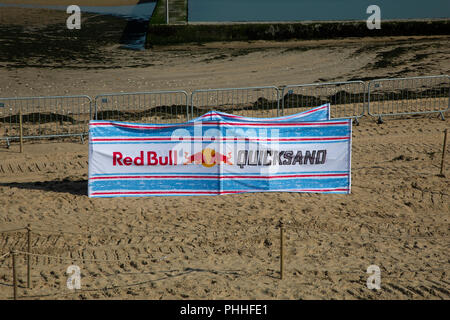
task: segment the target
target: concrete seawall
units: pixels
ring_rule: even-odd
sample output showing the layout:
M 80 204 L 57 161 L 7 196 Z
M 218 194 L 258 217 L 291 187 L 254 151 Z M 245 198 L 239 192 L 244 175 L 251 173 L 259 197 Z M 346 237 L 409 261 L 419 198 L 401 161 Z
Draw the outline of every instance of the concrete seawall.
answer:
M 177 25 L 150 24 L 147 39 L 147 47 L 154 45 L 169 45 L 173 44 L 221 41 L 273 40 L 280 41 L 286 40 L 331 39 L 349 37 L 371 37 L 396 36 L 450 35 L 450 19 L 443 20 L 403 20 L 383 21 L 380 30 L 368 30 L 366 21 L 330 22 L 302 22 L 282 23 L 278 22 L 272 23 L 201 23 Z

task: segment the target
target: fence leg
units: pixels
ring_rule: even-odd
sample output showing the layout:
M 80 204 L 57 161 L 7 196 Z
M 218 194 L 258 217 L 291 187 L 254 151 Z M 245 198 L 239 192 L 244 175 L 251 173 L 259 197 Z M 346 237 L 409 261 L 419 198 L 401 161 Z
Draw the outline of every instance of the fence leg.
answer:
M 445 129 L 444 134 L 444 141 L 442 155 L 441 165 L 440 176 L 445 177 L 444 171 L 445 157 L 446 153 L 446 149 L 448 133 L 448 129 Z
M 30 290 L 31 286 L 31 244 L 31 226 L 32 225 L 28 224 L 27 229 L 27 236 L 28 248 L 27 253 L 28 251 L 27 260 L 27 286 Z
M 355 118 L 354 120 L 354 124 L 357 126 L 359 126 L 359 122 L 358 118 Z
M 20 142 L 20 153 L 23 153 L 23 124 L 22 115 L 22 111 L 19 111 L 19 126 Z
M 284 262 L 284 229 L 282 221 L 280 221 L 280 280 L 283 280 Z
M 12 253 L 12 259 L 13 277 L 13 299 L 16 300 L 17 300 L 17 276 L 16 271 L 17 273 L 16 266 L 16 257 L 17 253 L 14 251 L 10 253 Z
M 383 124 L 384 122 L 381 116 L 379 116 L 377 124 L 378 123 L 379 124 Z
M 443 112 L 440 112 L 440 116 L 443 121 L 445 121 L 445 117 Z

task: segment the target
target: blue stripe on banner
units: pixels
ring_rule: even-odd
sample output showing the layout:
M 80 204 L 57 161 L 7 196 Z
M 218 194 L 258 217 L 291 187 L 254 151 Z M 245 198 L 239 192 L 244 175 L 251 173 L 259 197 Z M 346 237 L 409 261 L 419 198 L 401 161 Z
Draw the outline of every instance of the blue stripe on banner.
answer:
M 161 190 L 165 190 L 169 191 L 174 190 L 200 190 L 215 191 L 219 190 L 219 180 L 211 179 L 202 180 L 196 179 L 195 180 L 189 179 L 176 179 L 164 180 L 160 179 L 144 180 L 135 179 L 131 180 L 89 180 L 89 186 L 96 191 L 115 190 L 113 191 L 136 190 L 142 191 Z
M 348 125 L 338 125 L 319 127 L 309 126 L 311 127 L 289 127 L 282 130 L 276 127 L 268 128 L 257 128 L 234 126 L 228 126 L 225 123 L 220 131 L 218 127 L 214 127 L 216 136 L 220 134 L 221 137 L 231 137 L 254 138 L 258 137 L 258 134 L 266 130 L 267 138 L 282 138 L 299 136 L 304 137 L 334 137 L 349 136 L 350 131 Z M 204 126 L 197 129 L 191 126 L 184 127 L 182 132 L 175 132 L 171 129 L 151 130 L 142 131 L 126 128 L 114 127 L 90 126 L 90 138 L 107 138 L 120 137 L 125 138 L 129 137 L 150 138 L 154 137 L 169 138 L 184 138 L 199 137 L 199 134 L 206 135 L 211 128 Z M 271 134 L 276 134 L 276 136 L 271 136 Z
M 212 179 L 203 180 L 201 179 L 162 179 L 142 180 L 138 179 L 130 180 L 90 180 L 90 187 L 97 191 L 112 191 L 137 190 L 141 191 L 162 190 L 200 190 L 215 191 L 219 190 L 219 181 Z M 222 181 L 222 189 L 229 191 L 250 189 L 264 191 L 274 189 L 278 190 L 295 189 L 310 189 L 333 188 L 344 188 L 348 186 L 348 178 L 333 178 L 311 179 L 270 179 L 265 180 L 259 179 L 243 179 L 226 180 Z
M 263 191 L 268 190 L 304 189 L 313 189 L 336 188 L 346 188 L 348 185 L 348 178 L 322 178 L 320 179 L 269 179 L 261 182 L 260 179 L 252 180 L 254 179 L 246 179 L 224 180 L 222 186 L 223 190 L 242 190 L 251 189 Z
M 152 141 L 146 142 L 147 141 L 139 142 L 140 141 L 132 142 L 122 141 L 119 141 L 115 142 L 93 142 L 90 144 L 97 145 L 104 145 L 113 144 L 117 145 L 130 144 L 130 145 L 135 144 L 141 145 L 142 144 L 172 144 L 175 142 L 156 142 Z M 312 141 L 302 142 L 295 142 L 295 144 L 309 144 L 313 143 L 316 144 L 327 144 L 345 141 L 348 141 L 348 138 L 347 140 L 343 140 L 335 141 L 337 140 L 331 141 L 318 141 L 310 142 Z M 278 144 L 293 144 L 293 142 L 275 142 Z
M 143 173 L 111 173 L 97 174 L 93 174 L 92 177 L 103 176 L 124 176 L 131 175 L 129 176 L 144 175 L 165 175 L 163 176 L 170 175 L 207 175 L 218 176 L 218 173 L 210 173 L 202 172 L 201 174 L 197 173 L 187 172 L 179 172 L 161 173 L 145 172 Z M 301 171 L 303 172 L 280 172 L 272 173 L 271 176 L 282 175 L 308 174 L 348 174 L 350 171 L 317 171 L 307 172 Z M 238 175 L 255 175 L 255 173 L 248 173 L 243 172 Z M 220 175 L 236 175 L 236 173 L 227 173 L 225 172 Z

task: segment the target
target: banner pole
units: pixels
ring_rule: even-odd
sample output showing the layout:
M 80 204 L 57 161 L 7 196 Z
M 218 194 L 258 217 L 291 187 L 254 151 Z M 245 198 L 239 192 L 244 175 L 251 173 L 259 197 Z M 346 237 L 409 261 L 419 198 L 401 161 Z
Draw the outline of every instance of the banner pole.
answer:
M 28 224 L 27 227 L 27 241 L 28 246 L 27 264 L 27 286 L 30 290 L 31 286 L 31 224 Z
M 445 129 L 444 134 L 444 141 L 442 155 L 441 165 L 440 176 L 441 176 L 445 177 L 444 172 L 444 168 L 446 152 L 447 139 L 448 135 L 448 129 Z
M 16 300 L 17 300 L 17 280 L 16 259 L 17 261 L 16 257 L 17 253 L 14 251 L 11 252 L 12 256 L 12 260 L 13 278 L 13 299 Z
M 284 229 L 282 220 L 280 220 L 280 280 L 283 280 L 284 262 Z

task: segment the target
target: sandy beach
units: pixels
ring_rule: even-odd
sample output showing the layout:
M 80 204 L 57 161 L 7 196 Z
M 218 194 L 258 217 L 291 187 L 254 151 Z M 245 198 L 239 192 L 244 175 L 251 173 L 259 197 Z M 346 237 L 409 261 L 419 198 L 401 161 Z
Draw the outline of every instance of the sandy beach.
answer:
M 0 150 L 0 204 L 5 209 L 0 225 L 2 230 L 24 226 L 29 223 L 37 230 L 32 237 L 33 253 L 63 257 L 68 261 L 44 256 L 32 257 L 33 289 L 26 289 L 26 263 L 19 257 L 19 297 L 33 299 L 332 299 L 448 299 L 450 280 L 448 276 L 449 178 L 438 177 L 443 131 L 449 122 L 433 118 L 393 120 L 380 126 L 372 121 L 364 121 L 353 131 L 352 195 L 283 194 L 279 193 L 253 194 L 212 197 L 168 197 L 90 200 L 87 196 L 87 146 L 80 143 L 55 143 L 25 144 L 25 154 L 19 154 L 17 146 Z M 13 249 L 26 250 L 26 233 L 13 232 L 0 235 L 1 254 Z M 12 294 L 11 258 L 0 263 L 0 298 L 9 299 Z M 82 274 L 82 290 L 74 292 L 67 289 L 65 270 L 71 263 L 80 266 Z M 285 253 L 285 279 L 279 281 L 279 232 L 276 226 L 281 217 L 286 224 Z M 382 269 L 382 291 L 372 291 L 365 286 L 367 266 L 377 264 Z
M 32 225 L 32 256 L 32 289 L 26 289 L 26 264 L 21 254 L 18 260 L 19 298 L 24 299 L 450 299 L 449 257 L 450 167 L 448 149 L 446 178 L 439 175 L 444 129 L 449 127 L 450 113 L 443 122 L 435 115 L 388 119 L 380 126 L 373 118 L 365 117 L 353 128 L 352 195 L 332 195 L 273 193 L 207 197 L 171 197 L 92 199 L 87 198 L 88 145 L 78 141 L 26 141 L 22 155 L 16 142 L 8 149 L 3 144 L 0 149 L 0 231 Z M 121 35 L 118 31 L 95 46 L 94 42 L 84 41 L 81 49 L 46 54 L 35 48 L 20 56 L 13 55 L 15 40 L 2 40 L 12 46 L 0 51 L 0 97 L 83 94 L 95 96 L 101 93 L 212 88 L 297 84 L 328 81 L 445 74 L 450 73 L 450 37 L 406 37 L 274 42 L 267 41 L 197 44 L 152 48 L 145 51 L 120 50 L 112 37 Z M 0 256 L 12 250 L 24 251 L 27 247 L 26 232 L 0 233 Z M 12 299 L 11 257 L 0 260 L 0 299 Z M 82 290 L 72 291 L 66 288 L 66 268 L 73 263 L 81 268 Z M 283 280 L 279 280 L 279 230 L 276 226 L 281 218 L 285 224 L 285 272 Z M 366 288 L 367 267 L 374 264 L 381 267 L 381 291 L 373 291 Z M 75 48 L 78 40 L 70 38 L 71 48 Z M 34 38 L 40 30 L 37 26 L 30 34 Z

